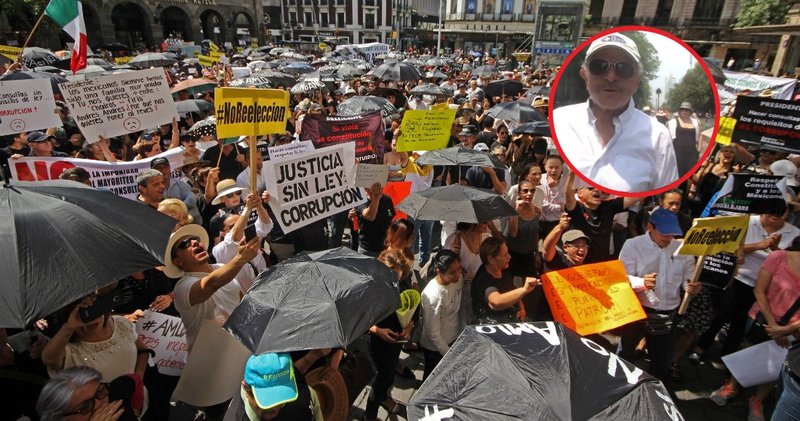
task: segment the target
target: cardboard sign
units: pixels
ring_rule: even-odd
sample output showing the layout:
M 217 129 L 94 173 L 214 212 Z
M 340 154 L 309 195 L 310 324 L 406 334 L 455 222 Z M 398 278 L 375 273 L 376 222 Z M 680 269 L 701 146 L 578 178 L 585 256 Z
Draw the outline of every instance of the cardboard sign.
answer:
M 171 123 L 173 117 L 179 118 L 164 71 L 160 68 L 108 75 L 79 81 L 62 83 L 60 87 L 63 95 L 79 128 L 88 142 L 95 143 L 102 137 L 109 138 Z
M 215 88 L 215 95 L 217 134 L 218 138 L 224 138 L 244 135 L 249 136 L 254 136 L 278 133 L 283 133 L 286 129 L 286 122 L 290 114 L 289 109 L 289 92 L 284 90 L 248 88 Z
M 716 200 L 710 208 L 716 210 L 756 214 L 773 214 L 782 215 L 786 208 L 786 183 L 783 176 L 776 176 L 752 174 L 743 174 L 737 173 L 727 179 L 720 190 Z
M 737 259 L 735 255 L 726 253 L 718 253 L 718 254 L 706 256 L 703 262 L 703 266 L 698 279 L 704 286 L 708 286 L 719 289 L 725 288 L 728 284 L 733 276 L 736 269 Z
M 737 101 L 733 116 L 737 121 L 732 136 L 738 141 L 755 144 L 792 153 L 800 153 L 800 104 L 794 101 L 744 96 L 739 96 Z
M 542 277 L 545 294 L 555 319 L 579 334 L 585 335 L 603 332 L 645 318 L 646 316 L 636 295 L 630 285 L 623 263 L 619 259 L 606 262 L 584 265 L 562 270 L 545 273 Z
M 7 135 L 62 126 L 62 122 L 55 111 L 56 107 L 51 85 L 48 79 L 33 79 L 27 80 L 0 81 L 0 135 Z
M 443 109 L 435 110 L 407 110 L 404 115 L 400 130 L 400 135 L 397 141 L 397 151 L 433 150 L 442 149 L 446 147 L 450 139 L 451 127 L 455 118 L 457 110 Z
M 777 381 L 783 368 L 783 364 L 786 359 L 789 349 L 778 346 L 774 340 L 770 340 L 744 349 L 740 351 L 722 357 L 725 366 L 742 386 L 747 387 L 759 385 Z
M 734 128 L 738 120 L 730 117 L 720 117 L 720 123 L 719 128 L 716 139 L 716 142 L 722 145 L 730 145 L 732 138 Z
M 367 199 L 363 190 L 353 186 L 355 171 L 355 144 L 349 143 L 320 149 L 281 160 L 265 162 L 261 174 L 267 188 L 271 194 L 270 205 L 275 214 L 277 222 L 286 234 L 316 221 L 364 203 Z
M 725 216 L 706 218 L 696 218 L 692 227 L 686 234 L 676 254 L 700 256 L 705 255 L 712 255 L 724 252 L 734 254 L 737 250 L 747 232 L 749 220 L 749 215 L 740 215 L 736 216 Z
M 148 310 L 144 312 L 144 316 L 138 319 L 135 324 L 138 337 L 146 346 L 155 352 L 154 360 L 158 371 L 163 374 L 173 376 L 180 376 L 185 364 L 188 349 L 185 337 L 185 328 L 180 318 L 159 313 Z
M 356 146 L 355 153 L 359 162 L 377 164 L 382 164 L 385 147 L 385 126 L 379 110 L 358 116 L 337 116 L 307 115 L 303 118 L 301 140 L 311 140 L 317 149 L 337 144 L 354 142 Z
M 292 143 L 268 148 L 269 159 L 273 161 L 277 161 L 281 160 L 315 150 L 313 143 L 310 141 L 299 141 L 301 142 Z
M 22 48 L 12 46 L 4 45 L 0 45 L 0 54 L 5 56 L 12 60 L 17 61 L 18 57 L 22 52 Z
M 150 158 L 136 161 L 114 163 L 103 161 L 73 158 L 50 158 L 24 157 L 10 162 L 9 168 L 12 176 L 15 180 L 28 181 L 56 180 L 68 168 L 80 167 L 86 169 L 89 173 L 92 187 L 109 191 L 116 195 L 135 200 L 139 193 L 136 182 L 136 178 L 139 172 L 150 168 L 150 162 L 157 157 L 166 157 L 170 162 L 170 167 L 174 169 L 183 163 L 183 156 L 181 150 L 176 148 Z M 173 181 L 179 180 L 182 175 L 179 171 L 173 171 Z
M 388 180 L 389 165 L 365 164 L 358 164 L 356 167 L 355 186 L 367 188 L 371 187 L 375 183 L 379 183 L 381 186 L 385 186 Z
M 198 62 L 201 66 L 205 67 L 209 67 L 214 66 L 212 65 L 218 61 L 218 60 L 213 57 L 204 55 L 197 55 Z

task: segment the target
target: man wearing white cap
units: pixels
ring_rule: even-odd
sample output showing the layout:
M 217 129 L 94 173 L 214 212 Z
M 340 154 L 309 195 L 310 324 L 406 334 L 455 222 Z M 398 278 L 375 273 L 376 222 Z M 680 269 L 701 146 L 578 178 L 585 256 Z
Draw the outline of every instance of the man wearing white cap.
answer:
M 643 75 L 643 69 L 638 49 L 634 41 L 620 33 L 611 33 L 596 40 L 588 47 L 587 58 L 578 72 L 585 82 L 589 96 L 587 102 L 558 108 L 553 111 L 553 121 L 557 140 L 567 160 L 582 174 L 605 188 L 619 192 L 643 192 L 659 188 L 670 184 L 679 178 L 674 150 L 667 129 L 636 108 L 632 97 L 637 91 Z

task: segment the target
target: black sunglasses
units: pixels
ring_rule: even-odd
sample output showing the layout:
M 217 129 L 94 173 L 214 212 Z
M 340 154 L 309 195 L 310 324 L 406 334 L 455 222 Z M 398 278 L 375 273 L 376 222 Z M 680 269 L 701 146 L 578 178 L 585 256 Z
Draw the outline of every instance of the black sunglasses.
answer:
M 616 75 L 625 80 L 629 79 L 635 75 L 635 70 L 634 66 L 626 62 L 620 62 L 612 63 L 606 60 L 600 59 L 591 59 L 588 64 L 588 69 L 591 74 L 598 77 L 605 75 L 612 66 L 613 66 Z
M 174 258 L 178 250 L 186 249 L 190 246 L 193 241 L 201 242 L 201 239 L 197 236 L 190 236 L 174 244 L 172 251 L 172 258 Z
M 68 413 L 62 414 L 62 417 L 66 417 L 74 415 L 86 415 L 90 414 L 94 411 L 95 407 L 95 401 L 105 399 L 109 394 L 109 390 L 107 384 L 101 382 L 96 392 L 93 397 L 82 402 L 78 405 L 76 410 Z

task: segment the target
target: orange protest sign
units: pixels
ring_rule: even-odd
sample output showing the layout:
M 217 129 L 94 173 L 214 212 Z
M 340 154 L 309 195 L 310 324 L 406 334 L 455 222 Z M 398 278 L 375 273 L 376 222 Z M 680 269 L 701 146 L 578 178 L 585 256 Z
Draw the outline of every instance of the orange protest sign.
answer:
M 390 197 L 395 207 L 401 202 L 410 194 L 411 182 L 407 181 L 401 182 L 388 182 L 384 188 L 384 194 Z M 406 214 L 396 209 L 396 214 L 394 219 L 407 218 Z
M 582 336 L 606 331 L 646 317 L 641 305 L 631 287 L 623 263 L 617 260 L 586 265 L 546 273 L 542 276 L 545 294 L 555 319 Z

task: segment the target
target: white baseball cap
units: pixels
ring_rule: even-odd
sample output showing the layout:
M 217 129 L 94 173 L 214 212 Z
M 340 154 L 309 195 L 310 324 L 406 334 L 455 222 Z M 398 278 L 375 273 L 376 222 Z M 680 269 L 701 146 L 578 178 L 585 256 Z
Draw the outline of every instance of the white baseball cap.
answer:
M 595 52 L 602 48 L 609 47 L 613 47 L 621 49 L 630 55 L 637 63 L 641 62 L 639 51 L 637 46 L 633 40 L 619 32 L 608 34 L 592 42 L 590 45 L 586 55 L 587 59 Z

